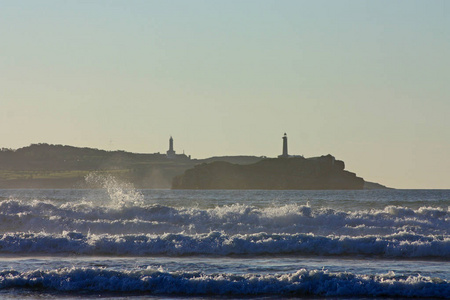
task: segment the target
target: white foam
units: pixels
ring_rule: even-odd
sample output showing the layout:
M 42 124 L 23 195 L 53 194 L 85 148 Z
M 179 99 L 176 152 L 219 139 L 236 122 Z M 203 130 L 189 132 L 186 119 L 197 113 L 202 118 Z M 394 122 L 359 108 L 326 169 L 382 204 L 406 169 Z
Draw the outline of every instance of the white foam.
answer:
M 105 205 L 85 200 L 80 202 L 58 203 L 47 201 L 25 201 L 9 199 L 0 201 L 0 232 L 33 232 L 44 231 L 50 233 L 59 233 L 65 230 L 98 233 L 156 233 L 207 233 L 211 231 L 223 231 L 229 234 L 266 232 L 271 233 L 311 233 L 319 235 L 347 235 L 351 236 L 386 235 L 406 232 L 423 235 L 450 236 L 450 214 L 448 209 L 427 207 L 422 207 L 414 210 L 409 208 L 389 206 L 381 210 L 341 211 L 328 208 L 312 208 L 308 206 L 291 204 L 277 207 L 268 207 L 262 208 L 239 204 L 206 209 L 194 208 L 177 208 L 160 205 L 138 205 L 129 203 L 125 205 Z
M 424 206 L 415 209 L 401 206 L 389 206 L 378 209 L 345 211 L 326 207 L 314 208 L 308 205 L 294 204 L 259 207 L 242 204 L 218 206 L 210 208 L 188 207 L 174 207 L 158 204 L 146 204 L 141 194 L 130 186 L 121 184 L 112 177 L 95 175 L 89 175 L 87 181 L 104 187 L 107 197 L 99 199 L 87 197 L 74 201 L 4 199 L 0 201 L 0 253 L 55 253 L 133 255 L 152 255 L 156 254 L 179 255 L 212 254 L 216 255 L 284 253 L 330 255 L 364 255 L 390 257 L 434 257 L 440 259 L 449 259 L 450 215 L 448 208 Z
M 347 236 L 318 236 L 311 234 L 270 234 L 266 233 L 230 235 L 219 232 L 213 232 L 206 234 L 178 234 L 168 233 L 160 235 L 148 234 L 132 235 L 84 234 L 77 232 L 66 231 L 60 234 L 36 233 L 10 233 L 0 235 L 0 253 L 6 254 L 10 253 L 31 255 L 36 254 L 111 255 L 147 256 L 158 255 L 168 255 L 172 256 L 185 255 L 261 255 L 272 254 L 295 255 L 332 255 L 337 256 L 360 255 L 382 257 L 412 258 L 429 257 L 446 260 L 450 259 L 450 238 L 404 234 L 389 235 L 384 237 L 378 236 L 353 237 Z
M 332 273 L 327 271 L 303 269 L 291 274 L 259 275 L 251 274 L 240 275 L 230 274 L 219 274 L 207 275 L 199 272 L 189 273 L 176 272 L 171 273 L 148 269 L 125 271 L 115 271 L 99 268 L 78 268 L 74 267 L 43 271 L 41 270 L 22 272 L 11 270 L 0 272 L 0 289 L 11 288 L 25 288 L 56 291 L 65 293 L 70 292 L 84 293 L 89 292 L 128 292 L 132 293 L 141 292 L 160 295 L 168 295 L 173 294 L 181 296 L 206 295 L 261 296 L 265 295 L 288 296 L 320 296 L 331 297 L 340 296 L 363 297 L 423 297 L 448 298 L 450 294 L 450 283 L 446 280 L 421 276 L 407 276 L 397 275 L 392 272 L 381 275 L 357 275 L 350 273 Z

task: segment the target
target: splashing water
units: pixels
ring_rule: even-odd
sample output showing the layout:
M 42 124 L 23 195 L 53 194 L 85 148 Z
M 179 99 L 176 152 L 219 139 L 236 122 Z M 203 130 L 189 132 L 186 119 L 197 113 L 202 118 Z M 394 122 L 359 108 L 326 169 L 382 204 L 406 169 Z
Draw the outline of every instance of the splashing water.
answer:
M 109 202 L 111 206 L 118 207 L 116 206 L 122 207 L 141 206 L 144 202 L 144 196 L 138 191 L 134 187 L 131 183 L 123 182 L 119 181 L 113 176 L 109 174 L 102 174 L 95 172 L 93 172 L 88 174 L 85 178 L 86 183 L 90 186 L 101 187 L 99 188 L 105 189 L 109 197 Z

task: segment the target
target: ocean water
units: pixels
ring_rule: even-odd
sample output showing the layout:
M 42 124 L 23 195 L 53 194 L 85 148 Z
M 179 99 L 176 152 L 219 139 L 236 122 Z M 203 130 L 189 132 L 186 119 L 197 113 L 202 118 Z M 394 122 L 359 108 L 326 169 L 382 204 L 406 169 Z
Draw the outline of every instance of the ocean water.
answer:
M 82 299 L 91 298 L 114 299 L 178 299 L 188 297 L 192 299 L 245 299 L 311 298 L 315 299 L 410 298 L 450 298 L 450 190 L 371 190 L 349 191 L 230 191 L 138 190 L 109 178 L 96 178 L 105 188 L 92 190 L 0 190 L 0 299 Z

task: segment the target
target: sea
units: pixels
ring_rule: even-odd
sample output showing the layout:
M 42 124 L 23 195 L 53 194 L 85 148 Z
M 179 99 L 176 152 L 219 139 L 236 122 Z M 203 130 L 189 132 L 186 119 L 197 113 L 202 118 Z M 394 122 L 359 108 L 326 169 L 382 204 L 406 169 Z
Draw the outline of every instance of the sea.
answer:
M 373 190 L 280 191 L 260 190 L 138 190 L 111 177 L 94 179 L 103 184 L 96 189 L 0 189 L 0 299 L 268 299 L 409 299 L 450 299 L 450 190 L 401 190 L 395 189 Z

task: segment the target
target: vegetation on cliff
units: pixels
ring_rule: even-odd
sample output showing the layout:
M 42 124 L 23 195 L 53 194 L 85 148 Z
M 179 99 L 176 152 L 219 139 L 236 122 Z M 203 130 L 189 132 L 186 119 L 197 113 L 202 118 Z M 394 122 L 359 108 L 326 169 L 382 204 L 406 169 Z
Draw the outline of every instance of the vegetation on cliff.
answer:
M 4 148 L 0 150 L 0 188 L 81 188 L 90 187 L 85 185 L 85 177 L 92 172 L 111 175 L 120 180 L 132 183 L 136 188 L 170 188 L 173 177 L 181 174 L 186 170 L 202 162 L 220 160 L 243 164 L 256 162 L 262 158 L 251 156 L 217 157 L 204 160 L 177 159 L 173 160 L 167 158 L 165 154 L 156 153 L 152 154 L 141 154 L 122 151 L 108 151 L 90 148 L 84 148 L 62 145 L 54 145 L 41 143 L 32 145 L 15 150 Z
M 42 144 L 35 144 L 16 150 L 0 148 L 0 188 L 91 188 L 85 181 L 86 176 L 94 172 L 98 174 L 110 175 L 119 180 L 131 183 L 137 188 L 215 189 L 341 189 L 386 188 L 380 184 L 366 182 L 352 173 L 344 170 L 345 166 L 343 162 L 335 159 L 330 155 L 306 159 L 302 157 L 271 159 L 253 156 L 233 156 L 213 157 L 201 160 L 193 159 L 168 159 L 164 153 L 142 154 L 120 151 L 108 151 L 90 148 L 82 148 L 70 146 Z

